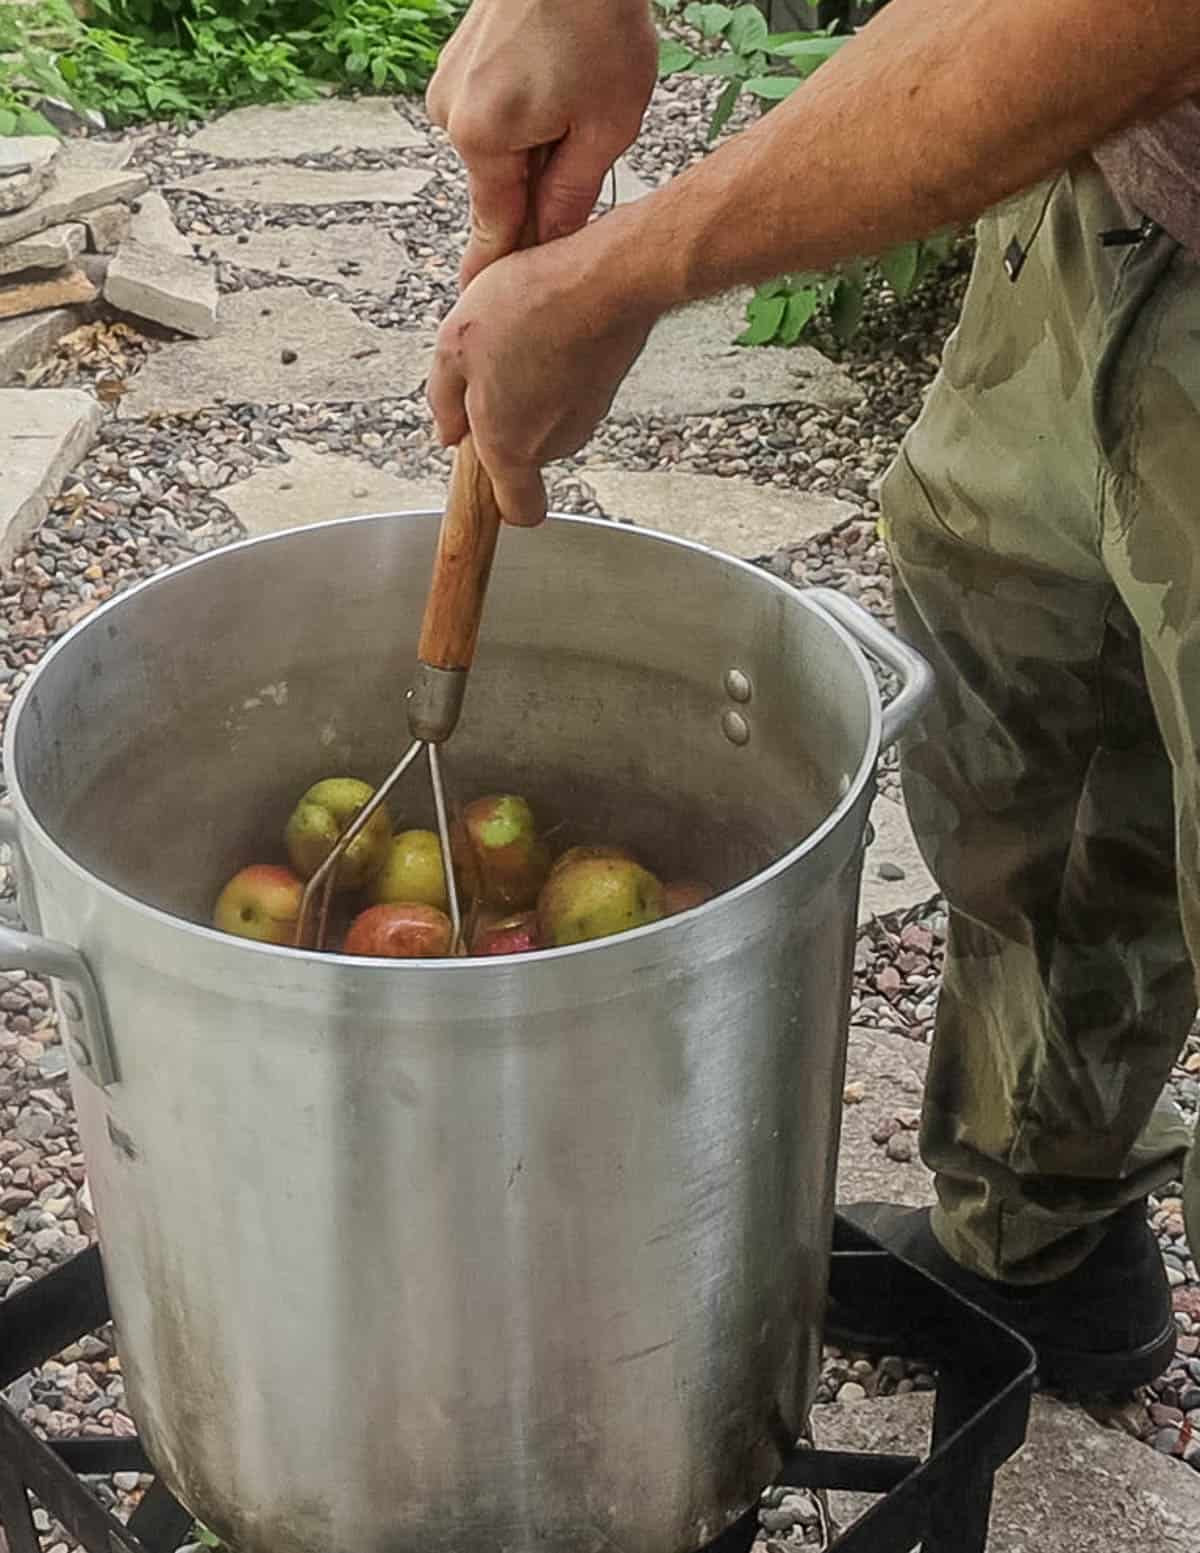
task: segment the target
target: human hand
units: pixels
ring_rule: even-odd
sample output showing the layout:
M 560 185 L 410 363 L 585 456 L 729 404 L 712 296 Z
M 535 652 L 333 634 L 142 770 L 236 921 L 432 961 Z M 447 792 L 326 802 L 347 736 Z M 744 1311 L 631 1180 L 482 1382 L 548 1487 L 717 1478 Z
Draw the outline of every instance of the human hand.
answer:
M 538 241 L 546 242 L 582 228 L 594 207 L 607 171 L 637 135 L 657 74 L 657 42 L 648 0 L 476 0 L 443 53 L 426 97 L 430 115 L 447 133 L 467 166 L 473 227 L 461 270 L 464 287 L 489 263 L 513 251 L 526 220 L 531 152 L 551 148 L 536 193 Z
M 639 355 L 656 320 L 655 312 L 612 284 L 600 232 L 618 219 L 610 215 L 576 236 L 498 259 L 473 280 L 441 326 L 428 392 L 443 445 L 457 444 L 470 430 L 479 457 L 492 482 L 498 508 L 507 523 L 534 526 L 545 517 L 546 499 L 540 471 L 545 464 L 579 450 L 608 411 L 619 385 Z

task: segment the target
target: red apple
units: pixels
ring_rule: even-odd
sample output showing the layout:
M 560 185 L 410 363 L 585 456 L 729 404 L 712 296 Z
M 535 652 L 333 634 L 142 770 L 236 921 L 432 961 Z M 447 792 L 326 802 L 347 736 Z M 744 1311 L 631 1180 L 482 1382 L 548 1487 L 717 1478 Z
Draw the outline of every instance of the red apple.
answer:
M 533 907 L 550 869 L 549 850 L 537 834 L 533 813 L 524 798 L 509 794 L 479 798 L 466 807 L 458 840 L 458 851 L 465 892 L 484 906 L 511 913 Z
M 497 917 L 489 914 L 481 918 L 472 935 L 470 949 L 472 955 L 481 957 L 509 955 L 530 952 L 539 948 L 537 911 L 526 911 L 516 914 Z
M 260 942 L 275 944 L 291 944 L 294 940 L 304 889 L 302 881 L 287 867 L 259 863 L 244 868 L 227 883 L 216 902 L 213 919 L 214 926 L 220 931 Z
M 669 916 L 693 909 L 704 904 L 713 898 L 715 891 L 704 882 L 695 880 L 678 880 L 669 882 L 664 885 L 665 914 Z
M 449 956 L 452 937 L 452 924 L 444 912 L 424 902 L 378 904 L 360 913 L 351 924 L 343 945 L 343 953 L 354 956 L 406 959 L 437 958 Z

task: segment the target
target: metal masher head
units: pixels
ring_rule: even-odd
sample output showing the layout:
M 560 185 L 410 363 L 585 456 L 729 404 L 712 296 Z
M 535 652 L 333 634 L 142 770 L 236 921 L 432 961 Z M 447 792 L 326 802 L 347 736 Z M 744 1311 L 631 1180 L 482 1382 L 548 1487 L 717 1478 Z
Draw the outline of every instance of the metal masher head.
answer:
M 309 880 L 304 890 L 295 939 L 296 946 L 325 949 L 327 941 L 330 910 L 341 863 L 351 845 L 390 796 L 406 773 L 424 753 L 427 757 L 452 928 L 451 955 L 459 954 L 462 946 L 462 916 L 453 865 L 447 804 L 437 744 L 415 738 L 403 756 L 371 798 L 358 812 L 339 838 L 329 855 Z
M 327 943 L 330 909 L 340 866 L 349 848 L 423 753 L 427 758 L 452 927 L 451 954 L 463 952 L 462 915 L 453 866 L 448 812 L 439 749 L 458 726 L 501 521 L 491 484 L 468 435 L 457 449 L 446 511 L 442 519 L 418 651 L 418 664 L 405 706 L 412 742 L 371 798 L 355 816 L 305 887 L 294 942 L 296 947 L 324 949 Z

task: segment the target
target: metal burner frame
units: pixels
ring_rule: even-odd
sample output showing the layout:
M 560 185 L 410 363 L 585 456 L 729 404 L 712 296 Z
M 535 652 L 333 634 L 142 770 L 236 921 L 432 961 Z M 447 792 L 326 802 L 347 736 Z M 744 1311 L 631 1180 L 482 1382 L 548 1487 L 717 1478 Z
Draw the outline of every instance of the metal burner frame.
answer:
M 838 1342 L 854 1332 L 857 1348 L 897 1352 L 894 1336 L 878 1342 L 863 1339 L 875 1312 L 887 1312 L 889 1325 L 905 1335 L 900 1354 L 930 1362 L 938 1377 L 928 1457 L 797 1449 L 774 1477 L 777 1485 L 814 1490 L 849 1490 L 881 1496 L 857 1522 L 829 1545 L 829 1553 L 908 1553 L 920 1543 L 923 1553 L 985 1553 L 995 1472 L 1024 1442 L 1035 1371 L 1034 1352 L 1024 1340 L 951 1290 L 891 1254 L 839 1216 L 835 1224 L 826 1340 Z M 10 1553 L 43 1553 L 29 1494 L 90 1553 L 174 1553 L 187 1539 L 195 1522 L 156 1476 L 125 1526 L 98 1501 L 84 1479 L 120 1471 L 155 1472 L 137 1438 L 42 1440 L 0 1399 L 0 1520 Z M 93 1246 L 0 1304 L 0 1389 L 111 1319 L 100 1256 Z M 758 1506 L 752 1507 L 701 1553 L 748 1553 L 757 1531 Z

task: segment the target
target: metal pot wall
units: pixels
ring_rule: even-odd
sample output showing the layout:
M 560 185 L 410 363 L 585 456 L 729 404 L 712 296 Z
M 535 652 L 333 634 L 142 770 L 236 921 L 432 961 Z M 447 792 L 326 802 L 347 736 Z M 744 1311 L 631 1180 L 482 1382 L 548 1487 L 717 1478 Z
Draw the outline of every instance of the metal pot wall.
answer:
M 367 517 L 273 536 L 190 562 L 103 607 L 49 653 L 12 710 L 6 752 L 23 912 L 33 934 L 2 933 L 0 963 L 55 976 L 129 1400 L 150 1453 L 171 1488 L 199 1518 L 245 1553 L 458 1553 L 461 1548 L 675 1552 L 699 1547 L 753 1500 L 802 1426 L 816 1383 L 861 851 L 877 756 L 926 695 L 926 666 L 838 596 L 797 592 L 757 569 L 649 532 L 568 518 L 503 536 L 466 715 L 445 760 L 451 788 L 463 799 L 499 785 L 525 792 L 565 840 L 621 839 L 663 872 L 707 875 L 728 890 L 706 907 L 617 939 L 510 961 L 387 963 L 257 947 L 204 927 L 223 878 L 273 848 L 291 804 L 310 781 L 341 770 L 379 779 L 405 737 L 403 701 L 431 559 L 437 515 Z M 884 711 L 857 641 L 901 675 L 901 695 Z M 395 820 L 421 824 L 428 802 L 416 779 Z

